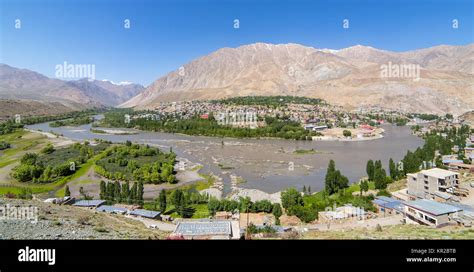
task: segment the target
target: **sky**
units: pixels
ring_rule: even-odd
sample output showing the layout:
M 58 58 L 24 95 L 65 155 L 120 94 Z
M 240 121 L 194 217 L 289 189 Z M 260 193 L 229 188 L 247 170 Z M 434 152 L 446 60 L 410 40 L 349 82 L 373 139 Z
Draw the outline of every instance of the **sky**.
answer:
M 129 81 L 146 85 L 189 62 L 223 47 L 234 47 L 257 42 L 275 43 L 296 43 L 317 48 L 339 49 L 359 44 L 392 51 L 404 51 L 434 46 L 442 44 L 463 45 L 474 42 L 474 0 L 332 0 L 285 0 L 227 0 L 214 1 L 196 0 L 113 0 L 0 0 L 0 62 L 15 67 L 29 69 L 55 78 L 56 66 L 64 63 L 73 64 L 87 64 L 95 66 L 95 79 L 108 79 L 116 82 Z M 459 28 L 453 28 L 453 20 L 457 20 Z M 124 27 L 128 18 L 131 27 Z M 18 29 L 18 19 L 22 24 Z

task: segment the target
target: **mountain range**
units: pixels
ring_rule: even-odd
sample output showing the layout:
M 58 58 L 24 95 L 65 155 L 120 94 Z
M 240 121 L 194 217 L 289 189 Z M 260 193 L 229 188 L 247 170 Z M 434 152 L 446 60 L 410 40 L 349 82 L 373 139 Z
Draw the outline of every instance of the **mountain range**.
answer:
M 339 50 L 321 49 L 295 44 L 278 44 L 257 43 L 234 48 L 223 48 L 192 61 L 156 80 L 142 92 L 119 106 L 140 109 L 152 109 L 161 102 L 218 99 L 238 96 L 259 95 L 289 95 L 322 98 L 331 103 L 354 109 L 361 107 L 379 107 L 390 110 L 444 114 L 448 113 L 461 114 L 474 108 L 474 44 L 459 46 L 442 45 L 429 48 L 402 52 L 394 52 L 358 45 Z M 411 74 L 400 75 L 407 66 L 419 74 L 415 77 Z M 382 74 L 382 70 L 398 69 L 399 73 Z
M 0 102 L 18 105 L 19 108 L 28 109 L 32 105 L 49 113 L 52 109 L 63 111 L 107 106 L 132 107 L 136 109 L 152 109 L 162 102 L 219 99 L 240 96 L 258 95 L 262 96 L 283 95 L 304 96 L 324 99 L 330 103 L 343 106 L 349 110 L 364 107 L 375 107 L 398 111 L 442 114 L 447 113 L 460 114 L 474 109 L 474 44 L 459 46 L 442 45 L 429 48 L 402 52 L 394 52 L 358 45 L 338 50 L 314 48 L 297 44 L 278 44 L 257 43 L 234 48 L 222 48 L 208 55 L 196 59 L 158 79 L 147 87 L 128 82 L 116 83 L 105 80 L 92 80 L 84 79 L 69 81 L 50 78 L 36 72 L 0 64 Z M 29 102 L 28 106 L 19 107 L 19 103 Z
M 54 108 L 62 109 L 61 112 L 79 110 L 92 107 L 115 106 L 120 104 L 135 96 L 145 88 L 142 85 L 130 83 L 122 84 L 117 84 L 109 81 L 105 81 L 83 79 L 71 81 L 50 78 L 31 70 L 14 68 L 5 64 L 0 64 L 0 98 L 2 102 L 9 101 L 21 108 L 20 104 L 34 105 L 43 109 L 48 113 Z

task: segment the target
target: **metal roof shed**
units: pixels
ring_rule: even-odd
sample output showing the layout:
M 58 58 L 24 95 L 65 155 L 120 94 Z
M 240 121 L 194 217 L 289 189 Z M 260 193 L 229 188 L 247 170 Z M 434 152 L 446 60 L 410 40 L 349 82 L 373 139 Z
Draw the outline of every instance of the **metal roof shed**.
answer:
M 143 209 L 136 209 L 129 212 L 130 216 L 131 215 L 154 219 L 160 216 L 161 213 L 156 211 L 147 210 Z
M 462 209 L 454 206 L 425 199 L 418 199 L 420 200 L 410 201 L 405 203 L 405 205 L 425 212 L 436 216 L 440 215 L 453 213 L 457 212 L 462 211 Z
M 85 207 L 96 207 L 100 206 L 106 202 L 105 200 L 79 200 L 73 204 L 74 206 Z

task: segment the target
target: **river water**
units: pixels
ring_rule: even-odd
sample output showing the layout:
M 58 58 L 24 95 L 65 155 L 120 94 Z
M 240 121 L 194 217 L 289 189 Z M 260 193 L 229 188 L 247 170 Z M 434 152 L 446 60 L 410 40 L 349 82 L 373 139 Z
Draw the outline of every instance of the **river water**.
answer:
M 159 146 L 167 151 L 171 147 L 178 156 L 203 165 L 202 173 L 213 173 L 223 178 L 225 192 L 230 191 L 230 174 L 242 177 L 247 182 L 239 184 L 240 187 L 258 189 L 269 193 L 273 193 L 291 187 L 301 188 L 311 186 L 311 191 L 318 191 L 324 187 L 324 179 L 328 163 L 330 159 L 334 160 L 338 169 L 349 178 L 350 182 L 355 182 L 365 175 L 366 164 L 369 159 L 382 161 L 384 168 L 388 171 L 388 162 L 391 157 L 396 161 L 401 160 L 408 150 L 413 150 L 422 145 L 424 140 L 412 135 L 409 127 L 400 127 L 389 125 L 382 126 L 385 131 L 383 138 L 374 140 L 358 141 L 302 141 L 271 139 L 241 139 L 192 136 L 155 132 L 149 132 L 139 131 L 137 135 L 123 135 L 98 134 L 90 132 L 91 124 L 77 127 L 61 127 L 53 128 L 47 123 L 26 126 L 30 129 L 48 132 L 52 131 L 74 140 L 90 140 L 98 138 L 115 142 L 124 142 L 128 140 L 134 142 Z M 315 150 L 314 154 L 294 154 L 297 149 Z

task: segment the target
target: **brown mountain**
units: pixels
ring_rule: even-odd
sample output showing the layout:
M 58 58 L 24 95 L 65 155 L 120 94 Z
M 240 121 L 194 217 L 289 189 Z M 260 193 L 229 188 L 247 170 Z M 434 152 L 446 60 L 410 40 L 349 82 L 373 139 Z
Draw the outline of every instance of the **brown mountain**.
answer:
M 278 45 L 258 43 L 234 48 L 224 48 L 193 61 L 157 80 L 138 95 L 121 105 L 123 107 L 133 107 L 141 109 L 149 109 L 163 101 L 200 100 L 252 95 L 291 95 L 323 98 L 331 103 L 341 105 L 350 109 L 362 106 L 377 106 L 388 109 L 416 112 L 444 113 L 448 112 L 458 114 L 474 108 L 474 74 L 473 70 L 474 52 L 474 45 L 458 46 L 441 46 L 404 52 L 391 52 L 360 45 L 339 50 L 317 49 L 296 44 L 284 44 Z M 412 76 L 397 76 L 393 74 L 387 77 L 382 74 L 383 67 L 389 65 L 403 69 L 402 65 L 412 65 L 414 71 L 419 68 L 419 81 Z
M 106 106 L 114 106 L 122 103 L 142 91 L 144 87 L 138 84 L 116 84 L 106 81 L 91 81 L 84 79 L 73 81 L 66 81 L 49 78 L 36 72 L 25 69 L 19 69 L 4 64 L 0 64 L 0 100 L 14 100 L 16 104 L 24 102 L 25 105 L 36 105 L 48 112 L 52 112 L 52 108 L 63 109 L 61 112 L 68 110 L 81 110 L 86 108 Z

